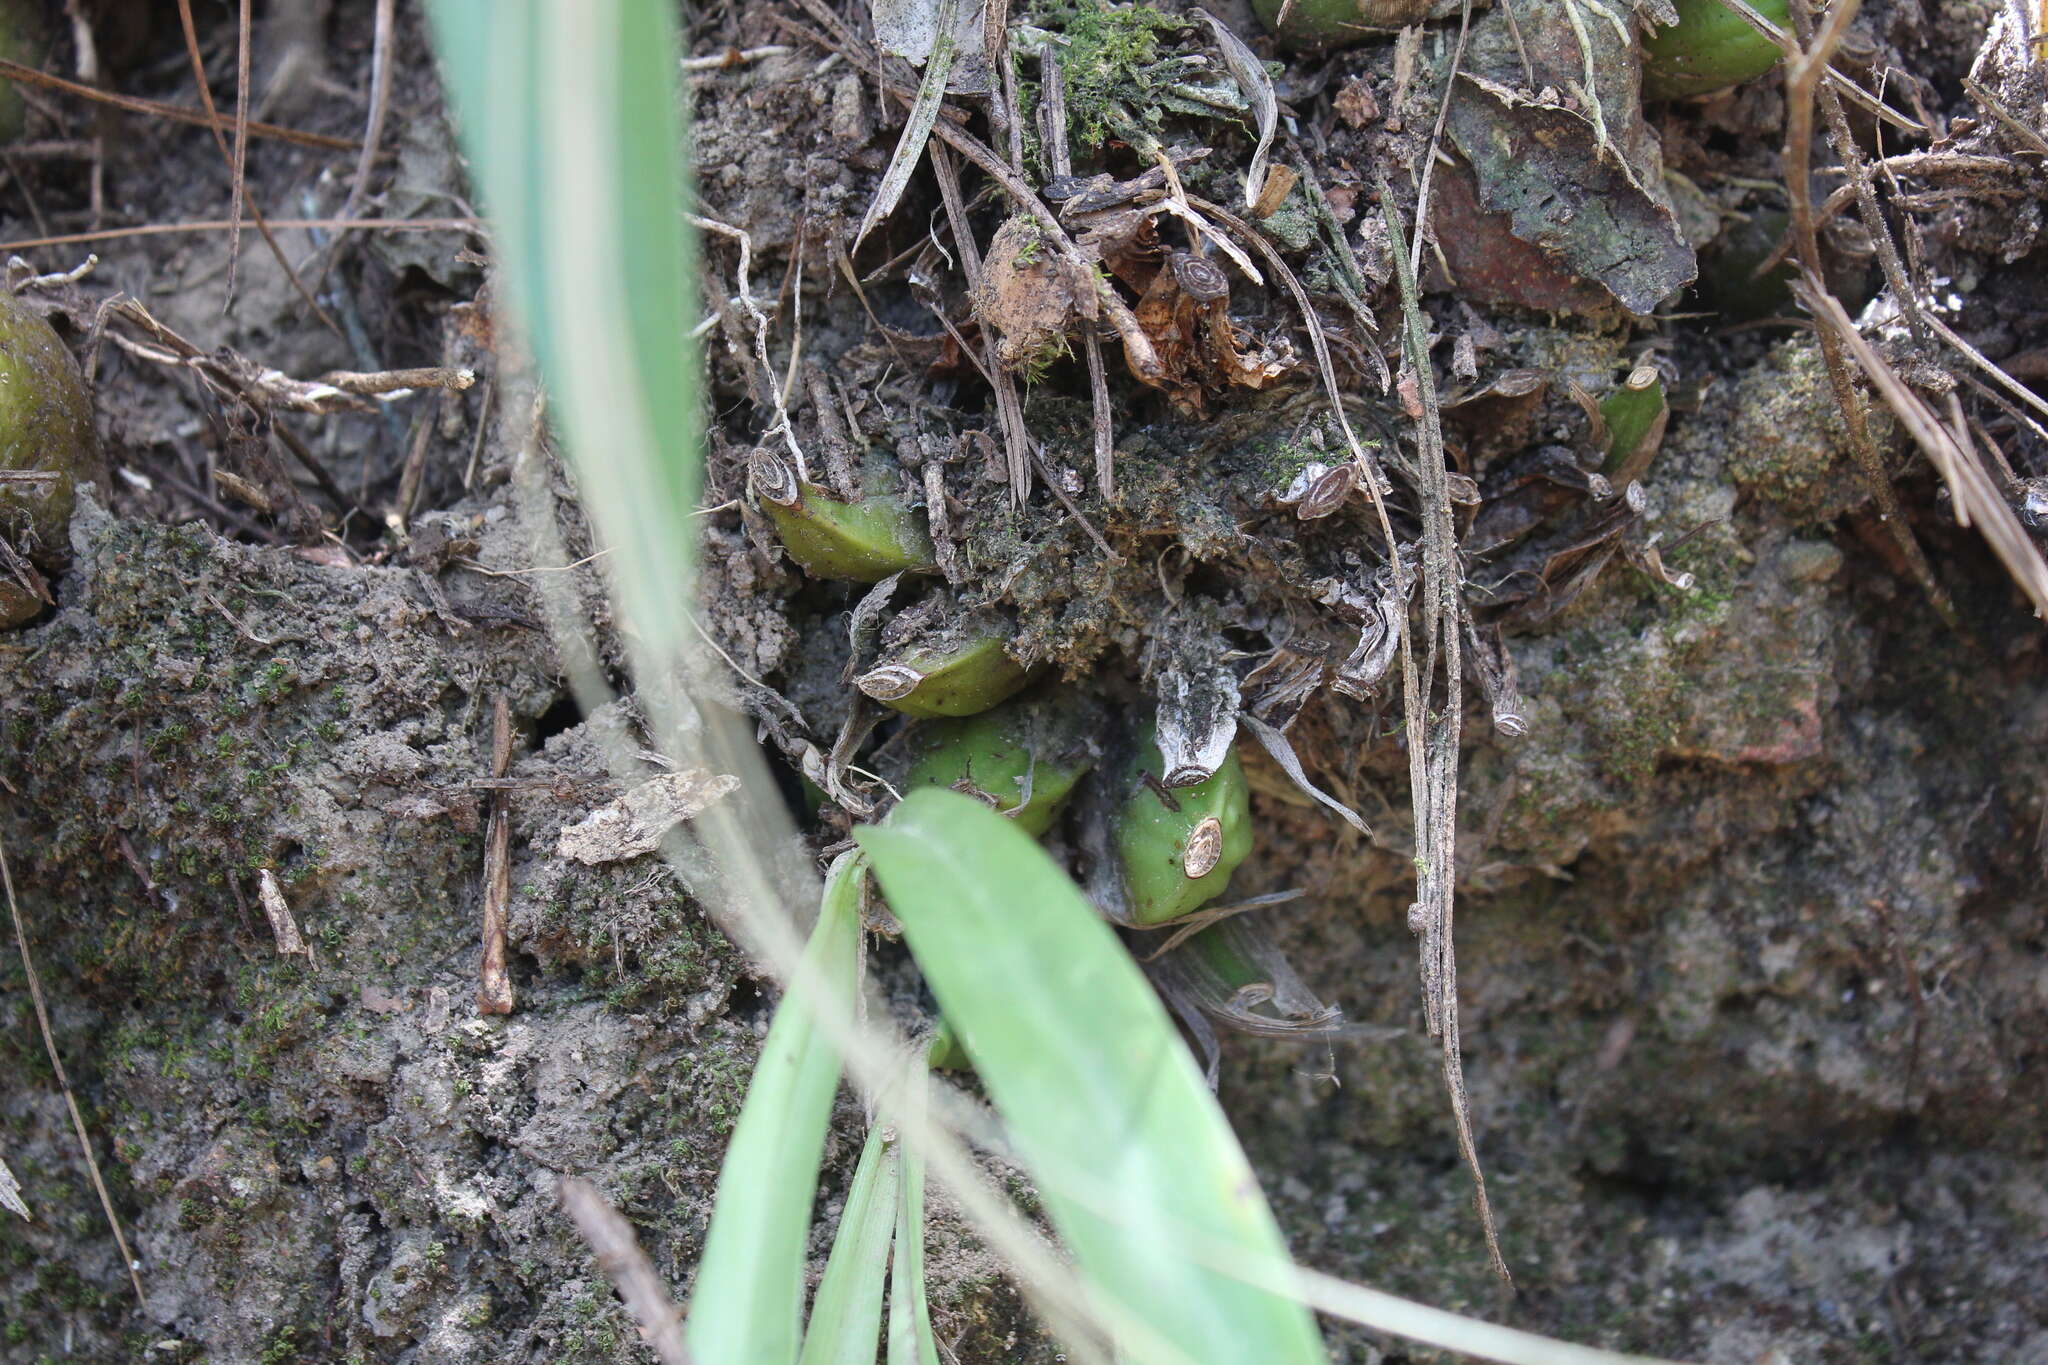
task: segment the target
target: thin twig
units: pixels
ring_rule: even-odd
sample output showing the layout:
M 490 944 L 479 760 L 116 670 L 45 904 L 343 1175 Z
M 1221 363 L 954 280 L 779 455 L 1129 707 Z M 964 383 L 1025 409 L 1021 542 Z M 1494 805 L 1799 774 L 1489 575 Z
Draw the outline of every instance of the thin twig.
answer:
M 687 73 L 695 73 L 725 70 L 774 56 L 785 55 L 795 50 L 786 45 L 766 45 L 747 49 L 728 48 L 719 53 L 682 59 L 681 70 Z
M 92 1183 L 126 1269 L 139 1308 L 146 1304 L 139 1276 L 138 1263 L 132 1253 L 103 1178 L 79 1106 L 57 1048 L 39 976 L 32 957 L 24 919 L 18 903 L 3 840 L 0 840 L 0 883 L 3 883 L 23 968 L 42 1037 L 54 1075 L 66 1101 Z
M 608 1203 L 593 1183 L 576 1177 L 562 1177 L 557 1190 L 563 1208 L 597 1258 L 599 1267 L 615 1287 L 651 1350 L 663 1365 L 691 1365 L 691 1356 L 686 1346 L 682 1310 L 669 1295 L 663 1279 L 639 1244 L 631 1224 Z
M 514 1006 L 514 991 L 508 975 L 506 933 L 510 891 L 510 813 L 508 796 L 502 790 L 492 796 L 487 833 L 484 880 L 482 947 L 476 1003 L 480 1014 L 509 1014 Z M 512 737 L 509 705 L 503 693 L 494 699 L 492 734 L 491 777 L 502 780 L 510 768 Z
M 2048 140 L 2009 112 L 1992 92 L 1970 77 L 1964 76 L 1962 83 L 1964 88 L 1993 118 L 2030 145 L 2030 150 L 2048 157 Z
M 1958 522 L 1966 526 L 1975 525 L 2044 621 L 2048 619 L 2048 566 L 1982 464 L 1959 446 L 1957 440 L 1856 329 L 1838 300 L 1801 282 L 1804 303 L 1840 335 L 1874 385 L 1930 459 L 1950 489 Z
M 1092 281 L 1098 306 L 1107 315 L 1121 338 L 1127 365 L 1141 381 L 1157 388 L 1166 373 L 1148 334 L 1108 280 L 1095 267 L 1095 262 L 1077 247 L 1061 223 L 1035 191 L 980 139 L 942 117 L 932 129 L 952 148 L 1001 185 L 1017 207 L 1037 221 L 1080 281 Z M 868 74 L 881 78 L 879 64 L 821 0 L 798 0 L 801 6 L 829 30 L 831 36 L 821 35 L 784 19 L 777 22 L 784 28 L 829 51 L 839 53 Z M 885 79 L 884 86 L 893 97 L 908 105 L 915 93 Z
M 1334 367 L 1319 318 L 1303 286 L 1264 236 L 1223 208 L 1200 198 L 1189 199 L 1192 206 L 1209 215 L 1264 256 L 1273 273 L 1283 282 L 1302 314 L 1330 406 L 1345 437 L 1349 452 L 1358 469 L 1358 481 L 1364 484 L 1377 513 L 1389 562 L 1398 565 L 1395 538 L 1382 496 L 1383 476 L 1358 440 L 1345 411 Z
M 1839 0 L 1829 8 L 1825 26 L 1789 60 L 1785 83 L 1786 131 L 1783 154 L 1784 176 L 1796 250 L 1804 282 L 1814 297 L 1831 297 L 1825 284 L 1810 192 L 1815 87 L 1860 5 L 1860 0 Z M 1872 441 L 1861 400 L 1842 349 L 1846 338 L 1833 327 L 1822 324 L 1815 332 L 1835 397 L 1849 434 L 1851 451 L 1878 506 L 1881 519 L 1917 581 L 1944 620 L 1954 624 L 1955 612 L 1905 519 L 1881 457 Z M 1801 32 L 1813 28 L 1804 0 L 1795 0 L 1791 12 Z M 1816 311 L 1816 318 L 1826 319 L 1830 314 Z
M 1442 1066 L 1462 1156 L 1473 1178 L 1475 1201 L 1494 1271 L 1511 1288 L 1514 1282 L 1503 1257 L 1472 1130 L 1462 1062 L 1453 924 L 1455 893 L 1459 738 L 1462 709 L 1461 611 L 1462 592 L 1437 396 L 1417 287 L 1393 194 L 1382 176 L 1377 189 L 1393 255 L 1403 314 L 1402 348 L 1422 406 L 1417 460 L 1423 529 L 1422 612 L 1430 653 L 1422 671 L 1415 669 L 1410 631 L 1400 634 L 1414 827 L 1418 898 L 1410 911 L 1410 928 L 1419 933 L 1425 1016 L 1430 1032 L 1441 1038 Z M 1439 646 L 1446 690 L 1433 722 L 1431 704 Z
M 65 79 L 10 60 L 0 59 L 0 79 L 58 91 L 134 113 L 221 130 L 230 125 L 216 112 L 114 93 Z M 357 144 L 345 139 L 293 130 L 250 119 L 245 128 L 249 136 L 279 140 L 316 149 L 350 152 L 357 150 Z
M 1100 338 L 1094 325 L 1084 324 L 1082 340 L 1090 390 L 1097 495 L 1107 504 L 1115 497 L 1114 427 Z M 1072 175 L 1064 79 L 1056 42 L 1048 40 L 1041 50 L 1041 138 L 1055 175 Z
M 367 122 L 350 189 L 337 216 L 343 220 L 353 219 L 360 212 L 367 195 L 372 170 L 378 154 L 388 110 L 393 63 L 392 48 L 395 25 L 395 0 L 377 0 L 374 15 L 371 82 Z M 319 282 L 324 286 L 327 271 L 336 257 L 329 253 L 322 268 Z M 333 247 L 339 239 L 330 239 L 321 249 Z
M 801 478 L 808 478 L 808 466 L 803 452 L 798 444 L 790 417 L 775 379 L 767 344 L 768 320 L 751 293 L 750 274 L 752 243 L 748 232 L 724 222 L 692 214 L 687 220 L 700 230 L 715 233 L 738 242 L 739 259 L 736 269 L 737 296 L 753 327 L 755 356 L 776 422 L 762 436 L 767 441 L 779 433 L 783 438 Z
M 232 301 L 238 258 L 240 222 L 246 197 L 246 175 L 248 136 L 248 100 L 253 46 L 251 0 L 239 0 L 237 39 L 237 71 L 233 153 L 231 161 L 231 221 L 234 225 L 230 230 L 227 300 Z M 312 303 L 311 295 L 301 283 L 298 290 Z M 287 264 L 286 269 L 297 285 L 297 275 Z
M 488 223 L 478 218 L 384 219 L 315 219 L 267 220 L 273 229 L 352 231 L 370 230 L 393 231 L 459 231 L 483 234 Z M 154 224 L 0 242 L 0 251 L 14 251 L 179 233 L 222 231 L 232 226 L 226 219 Z
M 1451 102 L 1456 89 L 1469 34 L 1472 6 L 1471 0 L 1462 0 L 1459 32 L 1420 177 L 1409 268 L 1411 274 L 1420 275 L 1423 243 L 1431 234 L 1428 215 L 1434 171 Z M 1598 105 L 1593 103 L 1590 107 L 1593 118 L 1599 119 Z M 1569 14 L 1571 0 L 1563 0 Z
M 179 0 L 180 15 L 194 77 L 218 149 L 229 167 L 232 176 L 231 209 L 226 229 L 230 232 L 228 281 L 222 309 L 225 315 L 232 305 L 236 276 L 244 200 L 274 258 L 309 308 L 329 330 L 340 336 L 340 328 L 320 306 L 289 261 L 261 211 L 247 192 L 244 174 L 247 134 L 249 126 L 242 96 L 246 94 L 246 65 L 244 69 L 244 88 L 238 95 L 237 137 L 235 149 L 231 151 L 214 104 L 191 11 L 190 0 Z M 244 22 L 248 16 L 244 0 Z
M 1032 485 L 1030 446 L 1023 419 L 1022 406 L 1013 376 L 1001 365 L 992 328 L 982 329 L 983 370 L 992 385 L 1006 456 L 1006 467 L 1013 506 L 1021 509 L 1028 499 Z M 979 247 L 974 238 L 959 185 L 957 169 L 944 149 L 933 147 L 931 159 L 971 297 L 980 297 L 984 289 L 983 263 Z

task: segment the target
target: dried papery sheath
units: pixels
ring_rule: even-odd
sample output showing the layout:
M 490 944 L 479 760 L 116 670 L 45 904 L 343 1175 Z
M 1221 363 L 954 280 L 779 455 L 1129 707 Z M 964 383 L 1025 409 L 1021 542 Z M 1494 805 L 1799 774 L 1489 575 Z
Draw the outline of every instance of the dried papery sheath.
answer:
M 1123 775 L 1123 789 L 1112 819 L 1112 845 L 1122 891 L 1120 904 L 1103 906 L 1104 912 L 1134 924 L 1158 924 L 1188 914 L 1222 892 L 1232 873 L 1251 849 L 1252 836 L 1248 786 L 1236 754 L 1230 753 L 1210 778 L 1195 785 L 1169 791 L 1159 779 L 1164 766 L 1154 736 L 1147 736 Z M 1189 875 L 1193 867 L 1204 868 L 1200 875 Z
M 935 551 L 921 513 L 911 507 L 894 488 L 895 474 L 872 453 L 861 469 L 867 492 L 858 502 L 846 502 L 820 486 L 804 482 L 783 459 L 764 448 L 756 450 L 749 461 L 749 483 L 758 506 L 774 526 L 790 558 L 813 577 L 873 583 L 900 572 L 929 571 L 935 567 Z
M 1373 587 L 1374 600 L 1353 653 L 1340 665 L 1332 684 L 1337 690 L 1355 698 L 1363 698 L 1387 676 L 1399 651 L 1401 632 L 1406 629 L 1409 596 L 1413 585 L 1413 573 L 1400 576 L 1407 581 L 1398 584 L 1392 568 L 1384 568 L 1375 575 Z
M 1268 153 L 1278 124 L 1278 101 L 1272 80 L 1255 53 L 1229 28 L 1203 9 L 1195 12 L 1208 22 L 1229 70 L 1255 117 L 1258 139 L 1246 173 L 1245 205 L 1249 208 L 1258 205 L 1266 189 Z
M 1316 802 L 1335 812 L 1360 834 L 1370 837 L 1370 828 L 1356 812 L 1309 781 L 1298 757 L 1282 729 L 1263 720 L 1250 712 L 1244 712 L 1239 718 L 1244 727 L 1253 734 L 1297 789 Z
M 1527 734 L 1528 726 L 1518 689 L 1512 655 L 1507 651 L 1497 626 L 1478 626 L 1470 612 L 1463 612 L 1465 633 L 1470 649 L 1470 657 L 1482 691 L 1490 705 L 1495 731 L 1505 737 L 1514 738 Z
M 1157 742 L 1163 758 L 1162 783 L 1171 789 L 1203 782 L 1227 760 L 1235 738 L 1240 699 L 1235 674 L 1221 663 L 1200 667 L 1177 662 L 1165 668 L 1159 676 Z
M 1211 261 L 1189 252 L 1176 251 L 1169 258 L 1169 266 L 1177 283 L 1185 293 L 1199 303 L 1205 304 L 1227 299 L 1229 294 L 1228 276 Z
M 1204 929 L 1158 960 L 1151 973 L 1169 992 L 1182 994 L 1214 1022 L 1237 1031 L 1267 1037 L 1331 1036 L 1343 1026 L 1342 1010 L 1321 1000 L 1307 988 L 1261 926 L 1245 916 L 1234 915 Z
M 855 679 L 860 691 L 905 714 L 924 717 L 967 716 L 987 710 L 1019 691 L 1030 678 L 1029 671 L 1010 656 L 1006 646 L 1014 631 L 1009 622 L 992 614 L 977 613 L 953 622 L 894 651 L 876 667 Z
M 1358 470 L 1355 463 L 1345 463 L 1328 470 L 1316 480 L 1296 505 L 1296 516 L 1302 520 L 1320 519 L 1334 513 L 1349 497 L 1356 487 Z
M 747 464 L 750 487 L 758 500 L 786 507 L 796 506 L 799 495 L 799 481 L 795 469 L 778 455 L 764 448 L 756 448 L 750 456 Z

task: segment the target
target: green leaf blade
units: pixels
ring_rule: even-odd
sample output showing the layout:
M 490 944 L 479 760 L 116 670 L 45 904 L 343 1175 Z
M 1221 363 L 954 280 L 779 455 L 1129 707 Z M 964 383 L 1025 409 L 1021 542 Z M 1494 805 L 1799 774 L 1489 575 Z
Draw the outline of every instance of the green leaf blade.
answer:
M 804 966 L 775 1015 L 721 1169 L 713 1218 L 692 1294 L 686 1335 L 694 1357 L 705 1365 L 785 1365 L 796 1360 L 810 1221 L 818 1171 L 840 1073 L 840 1059 L 803 987 L 807 978 L 851 1001 L 855 985 L 859 891 L 866 860 L 853 851 L 841 856 L 828 875 L 820 916 L 805 953 Z
M 1251 1286 L 1220 1269 L 1236 1260 L 1285 1264 L 1287 1252 L 1248 1163 L 1169 1018 L 1114 933 L 1045 852 L 1010 822 L 956 792 L 928 789 L 907 796 L 887 825 L 856 830 L 933 991 L 977 1066 L 1064 1239 L 1096 1284 L 1190 1360 L 1254 1360 L 1266 1365 L 1320 1362 L 1326 1358 L 1308 1311 L 1287 1297 Z
M 851 1182 L 830 1256 L 816 1293 L 799 1365 L 874 1365 L 880 1341 L 884 1291 L 897 1212 L 897 1188 L 901 1165 L 898 1144 L 882 1125 L 871 1127 Z

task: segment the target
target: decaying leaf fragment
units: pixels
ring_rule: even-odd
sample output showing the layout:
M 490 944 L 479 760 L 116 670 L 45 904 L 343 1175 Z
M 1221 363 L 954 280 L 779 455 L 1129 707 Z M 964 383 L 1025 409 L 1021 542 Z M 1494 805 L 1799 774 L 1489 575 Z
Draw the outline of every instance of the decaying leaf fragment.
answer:
M 991 88 L 991 74 L 985 55 L 986 8 L 980 3 L 958 3 L 950 16 L 944 15 L 942 0 L 871 0 L 869 8 L 878 46 L 886 54 L 901 57 L 922 68 L 939 45 L 946 18 L 951 18 L 950 43 L 953 53 L 946 88 L 953 93 L 984 94 Z
M 1241 915 L 1232 915 L 1186 938 L 1147 965 L 1147 971 L 1163 999 L 1185 1023 L 1197 1047 L 1212 1085 L 1216 1082 L 1220 1050 L 1215 1029 L 1288 1040 L 1329 1040 L 1347 1031 L 1341 1008 L 1323 1001 L 1307 987 L 1262 927 Z
M 1083 315 L 1083 296 L 1059 252 L 1047 238 L 1044 228 L 1024 214 L 1006 221 L 990 243 L 984 262 L 982 284 L 971 300 L 977 320 L 997 338 L 997 359 L 1005 369 L 1029 373 L 1067 352 L 1070 334 Z
M 1156 271 L 1133 310 L 1141 326 L 1154 343 L 1163 373 L 1159 385 L 1179 409 L 1196 416 L 1206 413 L 1208 396 L 1237 388 L 1262 389 L 1292 368 L 1292 354 L 1280 344 L 1263 345 L 1254 350 L 1240 348 L 1239 334 L 1229 318 L 1229 279 L 1219 265 L 1192 252 L 1174 251 Z
M 1466 62 L 1445 123 L 1449 138 L 1472 168 L 1482 208 L 1509 217 L 1508 230 L 1578 278 L 1597 283 L 1629 312 L 1646 313 L 1695 279 L 1697 262 L 1661 184 L 1661 154 L 1640 110 L 1640 55 L 1626 34 L 1599 20 L 1575 23 L 1569 4 L 1518 5 L 1519 45 L 1500 9 L 1474 22 Z
M 33 1220 L 29 1208 L 20 1196 L 20 1185 L 4 1160 L 0 1158 L 0 1207 L 15 1213 L 24 1219 Z
M 629 859 L 656 851 L 663 836 L 680 821 L 693 818 L 739 786 L 738 777 L 696 769 L 656 776 L 559 832 L 557 856 L 594 866 Z

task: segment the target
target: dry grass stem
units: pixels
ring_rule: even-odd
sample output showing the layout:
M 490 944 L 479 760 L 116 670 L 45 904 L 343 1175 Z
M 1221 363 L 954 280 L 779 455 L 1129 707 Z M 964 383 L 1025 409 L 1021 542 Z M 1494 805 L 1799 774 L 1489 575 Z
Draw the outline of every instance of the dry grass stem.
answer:
M 2048 621 L 2048 565 L 1996 486 L 1990 474 L 1861 335 L 1835 298 L 1807 287 L 1804 300 L 1831 331 L 1840 336 L 1870 380 L 1948 484 L 1959 524 L 1977 527 L 2014 580 L 2032 602 L 2038 617 Z
M 246 204 L 276 262 L 315 316 L 331 331 L 340 336 L 340 328 L 320 306 L 284 253 L 264 215 L 245 190 L 246 151 L 250 125 L 246 112 L 247 62 L 248 57 L 247 4 L 244 0 L 241 60 L 234 147 L 230 149 L 212 96 L 191 10 L 191 0 L 179 0 L 179 11 L 196 86 L 218 149 L 232 172 L 231 203 L 227 229 L 230 233 L 228 279 L 222 306 L 223 316 L 231 309 L 236 282 L 243 209 Z
M 507 969 L 507 918 L 510 896 L 510 815 L 508 794 L 500 789 L 492 794 L 485 852 L 482 941 L 477 1007 L 480 1014 L 509 1014 L 515 1006 L 514 992 Z M 493 708 L 491 777 L 503 780 L 509 769 L 512 751 L 512 730 L 508 700 L 501 694 L 495 699 Z
M 140 1309 L 146 1303 L 136 1260 L 130 1248 L 100 1170 L 76 1097 L 56 1045 L 40 978 L 34 964 L 24 918 L 17 899 L 4 843 L 0 840 L 0 884 L 4 889 L 25 977 L 52 1072 L 65 1099 L 76 1136 L 92 1182 Z
M 1402 631 L 1400 646 L 1415 839 L 1417 899 L 1409 912 L 1409 926 L 1420 935 L 1420 972 L 1428 1030 L 1441 1039 L 1442 1067 L 1461 1152 L 1474 1183 L 1474 1197 L 1494 1272 L 1511 1287 L 1471 1127 L 1469 1102 L 1462 1066 L 1453 921 L 1456 884 L 1456 837 L 1459 744 L 1463 699 L 1460 643 L 1463 591 L 1437 396 L 1416 280 L 1405 248 L 1403 225 L 1384 178 L 1377 188 L 1394 260 L 1403 316 L 1403 354 L 1423 411 L 1417 425 L 1420 511 L 1423 523 L 1422 614 L 1428 651 L 1419 673 L 1413 658 L 1412 631 Z M 1432 708 L 1438 652 L 1442 656 L 1444 693 L 1437 707 Z M 1397 577 L 1403 572 L 1398 555 L 1393 560 Z
M 1783 162 L 1795 251 L 1807 289 L 1815 296 L 1827 296 L 1810 190 L 1815 88 L 1859 7 L 1860 0 L 1840 0 L 1828 10 L 1825 25 L 1788 62 L 1786 77 L 1786 128 Z M 1954 608 L 1907 523 L 1870 434 L 1863 407 L 1843 351 L 1844 341 L 1836 328 L 1822 324 L 1816 333 L 1825 368 L 1848 432 L 1851 451 L 1878 506 L 1880 519 L 1913 575 L 1945 621 L 1955 622 Z M 1804 34 L 1813 28 L 1804 0 L 1793 0 L 1794 25 Z
M 597 1258 L 598 1265 L 620 1295 L 646 1343 L 662 1365 L 690 1365 L 691 1357 L 685 1343 L 682 1310 L 669 1295 L 663 1279 L 639 1244 L 631 1224 L 608 1203 L 591 1182 L 575 1177 L 562 1177 L 557 1190 L 563 1208 Z

